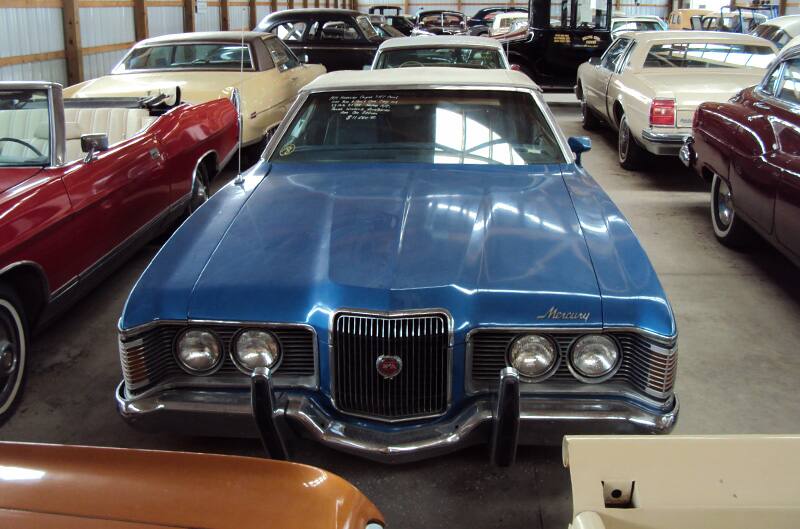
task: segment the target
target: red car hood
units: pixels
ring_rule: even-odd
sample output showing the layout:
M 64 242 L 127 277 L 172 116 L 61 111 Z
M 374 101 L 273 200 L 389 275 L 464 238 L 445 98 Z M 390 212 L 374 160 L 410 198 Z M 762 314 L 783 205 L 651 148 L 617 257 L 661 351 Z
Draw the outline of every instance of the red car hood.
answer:
M 35 175 L 41 171 L 42 167 L 8 167 L 4 168 L 0 168 L 0 194 L 11 188 L 21 183 Z

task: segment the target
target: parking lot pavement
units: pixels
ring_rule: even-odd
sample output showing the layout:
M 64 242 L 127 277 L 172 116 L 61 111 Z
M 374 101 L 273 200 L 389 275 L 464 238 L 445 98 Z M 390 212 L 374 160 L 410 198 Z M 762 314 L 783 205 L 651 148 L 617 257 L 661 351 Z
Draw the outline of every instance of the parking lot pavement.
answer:
M 585 165 L 629 218 L 654 264 L 677 313 L 680 335 L 680 359 L 678 381 L 681 410 L 677 433 L 773 433 L 800 432 L 800 396 L 793 390 L 800 375 L 800 282 L 796 281 L 798 270 L 765 244 L 748 253 L 732 252 L 715 242 L 706 213 L 708 196 L 706 185 L 674 160 L 657 159 L 641 174 L 621 170 L 615 160 L 615 134 L 608 132 L 593 133 L 594 150 L 584 156 Z M 120 377 L 116 340 L 116 324 L 128 291 L 164 239 L 151 243 L 65 315 L 33 340 L 30 356 L 31 369 L 26 393 L 17 414 L 0 430 L 2 440 L 98 445 L 196 451 L 260 456 L 260 445 L 252 440 L 214 439 L 145 434 L 129 429 L 116 414 L 113 394 Z M 391 528 L 565 528 L 571 514 L 568 472 L 562 468 L 560 448 L 523 447 L 513 469 L 490 468 L 485 447 L 474 447 L 449 456 L 402 466 L 387 466 L 365 461 L 303 441 L 293 444 L 293 459 L 331 470 L 358 485 L 384 512 Z M 567 136 L 582 134 L 577 107 L 553 107 Z M 234 171 L 227 169 L 224 176 L 232 179 Z

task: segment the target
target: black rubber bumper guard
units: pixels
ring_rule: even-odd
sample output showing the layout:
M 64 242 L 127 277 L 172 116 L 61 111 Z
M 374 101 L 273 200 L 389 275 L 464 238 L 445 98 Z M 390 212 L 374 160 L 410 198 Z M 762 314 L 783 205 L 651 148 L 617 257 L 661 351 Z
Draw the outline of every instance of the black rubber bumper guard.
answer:
M 499 387 L 492 429 L 490 456 L 492 463 L 502 468 L 514 464 L 518 444 L 520 423 L 520 396 L 519 375 L 516 369 L 508 367 L 501 371 Z M 271 372 L 265 368 L 258 368 L 251 374 L 251 408 L 267 457 L 278 460 L 289 460 L 287 444 L 275 420 L 276 400 L 273 390 Z

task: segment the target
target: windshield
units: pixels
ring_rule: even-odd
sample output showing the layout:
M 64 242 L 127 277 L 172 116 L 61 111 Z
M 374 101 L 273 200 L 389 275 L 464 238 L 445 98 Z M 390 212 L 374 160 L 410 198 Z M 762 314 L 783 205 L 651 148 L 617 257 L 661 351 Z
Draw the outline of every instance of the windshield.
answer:
M 612 26 L 612 31 L 615 32 L 642 31 L 655 31 L 662 30 L 665 28 L 656 21 L 622 21 L 618 22 L 614 22 Z
M 498 50 L 478 47 L 461 47 L 459 48 L 425 48 L 388 50 L 380 53 L 375 69 L 383 69 L 409 67 L 434 66 L 463 67 L 485 69 L 503 69 L 504 67 L 502 59 Z
M 244 53 L 243 66 L 245 70 L 253 70 L 249 46 L 229 43 L 187 43 L 185 44 L 169 44 L 136 48 L 127 56 L 115 72 L 134 70 L 187 69 L 232 70 L 239 70 Z
M 47 90 L 0 90 L 0 158 L 0 166 L 28 166 L 49 165 L 50 159 L 50 120 Z
M 561 163 L 565 161 L 553 131 L 529 93 L 504 91 L 440 90 L 388 90 L 390 91 L 321 93 L 310 95 L 278 144 L 271 159 L 274 163 L 293 162 L 330 163 L 335 162 L 359 162 L 518 165 L 548 163 Z
M 643 68 L 715 68 L 719 67 L 734 68 L 749 67 L 766 68 L 776 55 L 769 46 L 721 43 L 669 43 L 652 45 L 643 64 Z

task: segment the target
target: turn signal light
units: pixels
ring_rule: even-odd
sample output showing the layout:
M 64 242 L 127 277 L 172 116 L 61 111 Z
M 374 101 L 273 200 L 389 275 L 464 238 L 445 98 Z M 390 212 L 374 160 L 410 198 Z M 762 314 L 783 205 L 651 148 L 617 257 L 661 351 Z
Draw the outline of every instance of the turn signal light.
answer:
M 650 126 L 675 126 L 676 118 L 675 99 L 656 99 L 652 101 L 650 108 Z

